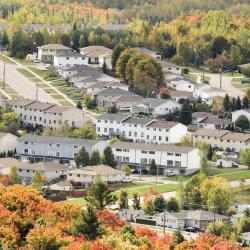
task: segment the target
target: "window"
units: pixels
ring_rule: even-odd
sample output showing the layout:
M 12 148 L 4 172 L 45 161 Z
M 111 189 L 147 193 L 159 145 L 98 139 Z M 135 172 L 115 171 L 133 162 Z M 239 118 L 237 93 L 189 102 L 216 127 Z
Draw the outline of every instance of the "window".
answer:
M 104 128 L 104 132 L 107 132 L 107 128 Z
M 28 141 L 25 141 L 24 144 L 28 144 Z
M 57 147 L 60 147 L 60 144 L 56 144 Z
M 123 152 L 129 152 L 129 149 L 123 149 Z
M 115 150 L 118 152 L 122 152 L 122 149 L 118 148 Z
M 33 149 L 32 148 L 31 154 L 35 154 L 35 150 Z
M 97 127 L 97 131 L 100 132 L 100 127 Z
M 24 149 L 24 154 L 28 154 L 28 149 Z
M 47 145 L 50 147 L 52 147 L 54 145 L 50 143 L 50 144 Z
M 160 137 L 159 135 L 159 141 L 163 140 L 162 139 L 161 135 Z
M 56 153 L 56 157 L 60 157 L 60 152 L 57 151 Z
M 153 140 L 156 140 L 156 136 L 153 136 Z
M 168 137 L 166 137 L 166 141 L 168 141 Z
M 29 171 L 31 170 L 26 170 L 27 173 L 31 172 Z
M 123 157 L 123 162 L 129 162 L 129 157 Z
M 181 166 L 181 161 L 175 161 L 175 166 Z
M 116 161 L 121 162 L 122 160 L 122 156 L 116 156 Z
M 142 137 L 144 137 L 144 133 L 142 131 L 141 136 Z
M 173 166 L 173 161 L 172 160 L 168 160 L 167 162 L 167 166 Z
M 147 158 L 141 158 L 141 164 L 147 164 Z
M 131 130 L 130 132 L 129 130 L 129 136 L 133 135 L 132 134 Z
M 155 154 L 155 151 L 149 151 L 149 154 Z
M 22 172 L 22 169 L 19 169 L 19 172 Z
M 173 153 L 167 153 L 168 156 L 173 156 Z
M 180 157 L 181 157 L 181 154 L 177 153 L 175 153 L 175 156 Z
M 137 137 L 137 132 L 134 132 L 134 136 Z
M 80 174 L 77 174 L 77 177 L 80 177 Z
M 149 153 L 145 150 L 141 150 L 142 155 L 143 154 L 146 154 Z

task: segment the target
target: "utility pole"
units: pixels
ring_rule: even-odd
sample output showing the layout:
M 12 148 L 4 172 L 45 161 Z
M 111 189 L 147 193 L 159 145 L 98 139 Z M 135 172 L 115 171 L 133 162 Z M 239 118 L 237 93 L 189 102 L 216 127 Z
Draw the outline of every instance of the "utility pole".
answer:
M 220 67 L 220 91 L 222 87 L 222 67 Z
M 3 72 L 3 90 L 5 87 L 5 73 L 6 69 L 5 58 L 3 61 L 4 65 Z

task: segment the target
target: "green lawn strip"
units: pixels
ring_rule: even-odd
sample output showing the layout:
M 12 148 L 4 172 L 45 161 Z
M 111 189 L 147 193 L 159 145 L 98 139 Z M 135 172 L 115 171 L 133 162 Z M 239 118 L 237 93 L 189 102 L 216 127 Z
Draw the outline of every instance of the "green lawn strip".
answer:
M 54 82 L 51 82 L 50 84 L 55 87 L 64 86 L 66 86 L 66 83 L 63 81 L 58 81 Z
M 44 77 L 48 77 L 48 70 L 41 70 L 37 68 L 33 67 L 28 67 L 30 70 L 41 77 L 46 78 Z
M 72 106 L 72 104 L 66 100 L 64 99 L 62 100 L 58 100 L 61 105 L 66 106 Z
M 238 180 L 242 178 L 246 179 L 250 179 L 250 171 L 248 170 L 247 170 L 240 172 L 235 172 L 226 174 L 216 175 L 219 176 L 226 178 L 229 182 L 230 181 Z
M 62 96 L 60 94 L 54 93 L 56 94 L 52 93 L 51 92 L 51 96 L 55 99 L 59 99 L 64 100 Z
M 15 63 L 8 58 L 7 58 L 2 55 L 0 55 L 0 60 L 4 61 L 8 64 L 16 65 L 16 63 Z
M 28 78 L 32 78 L 35 76 L 27 70 L 23 68 L 17 68 L 16 70 L 23 75 Z
M 15 58 L 13 57 L 14 60 L 21 64 L 28 66 L 35 66 L 35 63 L 32 61 L 27 60 L 23 59 Z

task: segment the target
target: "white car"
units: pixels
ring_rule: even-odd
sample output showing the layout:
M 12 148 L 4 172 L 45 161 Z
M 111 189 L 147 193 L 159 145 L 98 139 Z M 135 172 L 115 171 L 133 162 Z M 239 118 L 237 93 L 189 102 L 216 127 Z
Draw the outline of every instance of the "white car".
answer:
M 165 175 L 166 173 L 166 176 L 175 176 L 175 173 L 172 171 L 166 171 Z
M 132 183 L 132 178 L 130 177 L 124 177 L 122 180 L 123 183 Z
M 40 60 L 38 58 L 34 58 L 33 62 L 38 63 L 40 63 Z
M 50 69 L 51 67 L 51 65 L 49 64 L 47 64 L 45 65 L 46 69 Z

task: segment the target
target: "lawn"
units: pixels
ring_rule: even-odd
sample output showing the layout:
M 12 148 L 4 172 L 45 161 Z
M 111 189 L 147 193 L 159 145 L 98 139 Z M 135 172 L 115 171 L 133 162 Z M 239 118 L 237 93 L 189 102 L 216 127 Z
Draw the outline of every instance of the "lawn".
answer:
M 23 68 L 17 68 L 16 70 L 26 77 L 28 78 L 32 78 L 35 76 L 27 70 Z
M 135 182 L 134 183 L 128 184 L 119 184 L 115 186 L 115 194 L 119 195 L 121 189 L 126 189 L 130 198 L 132 197 L 132 194 L 136 192 L 137 193 L 142 196 L 143 195 L 151 189 L 155 189 L 159 192 L 162 193 L 167 192 L 176 191 L 177 185 L 173 184 L 164 184 L 158 183 L 160 184 L 155 185 L 155 183 Z M 72 198 L 68 200 L 67 201 L 67 202 L 75 204 L 83 205 L 87 203 L 86 202 L 84 198 L 82 197 L 78 198 Z
M 7 58 L 2 55 L 0 55 L 0 60 L 2 60 L 3 61 L 4 60 L 7 64 L 11 64 L 13 65 L 17 64 L 15 63 L 8 58 Z
M 36 64 L 33 62 L 28 60 L 16 58 L 13 57 L 14 60 L 21 64 L 29 66 L 33 66 Z
M 234 188 L 235 193 L 234 194 L 233 202 L 236 203 L 245 204 L 249 204 L 250 202 L 250 185 L 245 185 L 242 191 L 241 188 L 237 187 L 238 188 Z
M 50 84 L 55 87 L 65 86 L 67 84 L 63 81 L 57 81 L 55 82 L 51 82 Z

